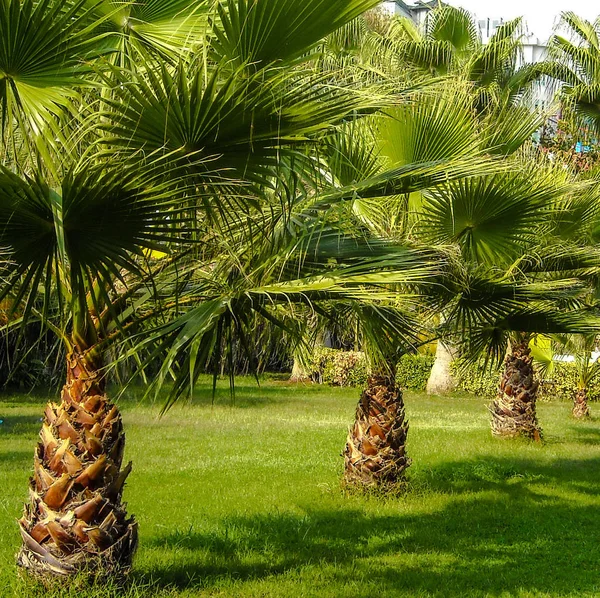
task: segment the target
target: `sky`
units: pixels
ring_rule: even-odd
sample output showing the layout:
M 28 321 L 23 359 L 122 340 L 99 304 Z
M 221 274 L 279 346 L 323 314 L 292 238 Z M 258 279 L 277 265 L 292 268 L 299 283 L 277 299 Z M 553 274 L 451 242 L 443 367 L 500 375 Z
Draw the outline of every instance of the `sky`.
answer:
M 462 7 L 476 14 L 479 19 L 502 17 L 507 20 L 520 16 L 524 17 L 528 25 L 529 31 L 541 39 L 546 39 L 551 35 L 553 26 L 562 11 L 571 10 L 580 16 L 593 21 L 600 13 L 600 2 L 596 0 L 445 0 L 450 4 Z

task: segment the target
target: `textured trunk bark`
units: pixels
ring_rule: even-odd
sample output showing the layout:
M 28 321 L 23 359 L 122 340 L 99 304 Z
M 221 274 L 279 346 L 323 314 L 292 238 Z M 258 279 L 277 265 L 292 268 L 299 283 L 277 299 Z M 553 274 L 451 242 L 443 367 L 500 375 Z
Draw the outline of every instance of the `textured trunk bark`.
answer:
M 573 400 L 574 404 L 572 413 L 574 418 L 581 419 L 587 418 L 591 416 L 590 410 L 588 404 L 588 393 L 587 388 L 583 388 L 576 391 L 573 396 Z
M 451 368 L 452 361 L 454 360 L 454 352 L 450 346 L 439 340 L 437 344 L 435 360 L 427 384 L 426 391 L 428 395 L 443 395 L 451 392 L 456 388 L 456 383 L 452 375 Z
M 131 470 L 131 463 L 121 470 L 125 440 L 120 412 L 105 396 L 103 379 L 83 354 L 70 354 L 67 359 L 67 380 L 62 392 L 60 405 L 49 403 L 46 408 L 44 421 L 34 456 L 34 475 L 30 483 L 30 500 L 19 523 L 23 542 L 18 558 L 18 564 L 42 580 L 83 574 L 93 577 L 125 575 L 130 567 L 137 542 L 137 525 L 133 518 L 127 518 L 121 495 L 125 481 Z
M 357 408 L 355 423 L 349 432 L 344 453 L 345 461 L 345 481 L 348 485 L 360 487 L 382 487 L 391 486 L 405 481 L 405 472 L 411 463 L 406 454 L 406 443 L 408 428 L 402 394 L 391 377 L 382 375 L 374 375 L 369 378 L 367 387 L 363 392 Z
M 505 361 L 505 367 L 500 379 L 497 396 L 491 407 L 492 419 L 491 425 L 493 435 L 500 437 L 523 437 L 541 441 L 541 429 L 537 421 L 536 404 L 539 382 L 534 379 L 533 358 L 531 357 L 527 338 L 513 346 Z

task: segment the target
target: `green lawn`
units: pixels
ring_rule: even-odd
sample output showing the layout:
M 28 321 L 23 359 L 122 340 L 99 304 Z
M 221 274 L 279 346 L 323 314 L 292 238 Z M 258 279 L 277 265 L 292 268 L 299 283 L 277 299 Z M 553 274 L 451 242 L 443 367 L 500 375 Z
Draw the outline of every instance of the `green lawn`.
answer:
M 410 419 L 411 486 L 406 496 L 391 498 L 344 496 L 340 490 L 341 452 L 358 393 L 356 389 L 297 386 L 271 380 L 258 389 L 249 379 L 240 379 L 234 407 L 225 388 L 219 393 L 213 407 L 208 384 L 199 390 L 195 404 L 178 406 L 159 420 L 159 405 L 141 404 L 134 398 L 121 400 L 128 437 L 127 456 L 135 462 L 125 494 L 129 509 L 140 522 L 140 540 L 131 589 L 116 594 L 101 588 L 83 592 L 56 591 L 55 596 L 134 596 L 329 597 L 600 596 L 600 422 L 574 423 L 566 403 L 540 404 L 539 411 L 546 437 L 544 447 L 490 438 L 486 406 L 479 398 L 433 398 L 407 393 L 407 408 Z M 0 397 L 0 522 L 0 595 L 21 597 L 30 593 L 16 579 L 14 556 L 20 542 L 16 522 L 24 499 L 44 397 L 6 394 Z

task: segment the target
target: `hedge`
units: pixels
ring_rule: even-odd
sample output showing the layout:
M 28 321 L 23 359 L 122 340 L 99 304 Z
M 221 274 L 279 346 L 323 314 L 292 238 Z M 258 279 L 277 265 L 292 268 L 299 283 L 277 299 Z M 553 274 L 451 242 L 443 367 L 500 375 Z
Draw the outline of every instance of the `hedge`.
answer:
M 338 350 L 320 347 L 315 353 L 310 364 L 311 378 L 315 382 L 337 386 L 365 386 L 369 372 L 369 365 L 364 353 Z M 454 363 L 452 367 L 457 383 L 457 391 L 466 393 L 489 400 L 495 397 L 500 373 L 500 369 L 484 371 L 483 365 L 475 366 L 465 371 L 460 371 Z M 572 393 L 577 387 L 577 372 L 575 362 L 556 362 L 551 376 L 541 384 L 539 399 L 572 401 Z M 406 354 L 400 360 L 397 370 L 397 382 L 402 388 L 420 392 L 424 391 L 434 360 L 432 355 L 422 354 L 410 355 Z M 600 400 L 600 379 L 589 388 L 589 400 Z
M 484 369 L 483 364 L 471 367 L 466 370 L 459 370 L 457 362 L 455 362 L 450 366 L 457 385 L 455 390 L 476 396 L 490 399 L 495 397 L 498 385 L 500 372 L 497 370 Z
M 309 365 L 311 379 L 315 382 L 339 386 L 361 386 L 365 384 L 368 376 L 368 363 L 363 352 L 354 352 L 338 350 L 320 347 L 315 352 Z
M 577 388 L 578 378 L 577 368 L 575 362 L 555 362 L 552 374 L 541 382 L 539 400 L 556 400 L 571 401 L 574 390 Z M 488 399 L 495 398 L 501 370 L 484 371 L 483 366 L 475 366 L 465 372 L 460 372 L 454 364 L 452 365 L 457 382 L 457 390 Z M 590 385 L 588 396 L 590 400 L 600 400 L 600 379 Z
M 397 370 L 397 381 L 399 386 L 411 390 L 421 392 L 425 390 L 435 358 L 433 355 L 421 354 L 406 354 L 401 357 Z
M 309 366 L 312 380 L 319 383 L 341 386 L 365 386 L 369 373 L 369 365 L 364 352 L 344 351 L 326 348 L 317 348 Z M 400 360 L 397 370 L 397 383 L 403 388 L 418 391 L 424 391 L 435 357 L 428 355 L 404 355 Z

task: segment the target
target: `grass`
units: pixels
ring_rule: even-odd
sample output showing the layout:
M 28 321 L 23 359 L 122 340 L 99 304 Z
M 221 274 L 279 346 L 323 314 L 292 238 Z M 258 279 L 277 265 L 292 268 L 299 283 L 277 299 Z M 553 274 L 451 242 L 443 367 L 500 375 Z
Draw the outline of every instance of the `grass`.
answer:
M 411 487 L 405 496 L 383 499 L 372 496 L 346 496 L 340 491 L 341 453 L 357 397 L 357 390 L 293 385 L 271 380 L 258 389 L 251 380 L 241 379 L 234 407 L 223 388 L 212 407 L 209 385 L 201 387 L 193 404 L 178 406 L 158 420 L 159 405 L 141 404 L 134 396 L 120 400 L 128 436 L 127 455 L 135 464 L 125 492 L 128 508 L 140 522 L 140 545 L 129 590 L 118 592 L 105 587 L 79 591 L 42 592 L 18 581 L 13 562 L 20 541 L 16 524 L 25 497 L 44 396 L 0 395 L 0 516 L 0 596 L 152 597 L 230 596 L 237 597 L 482 597 L 600 596 L 598 533 L 600 526 L 600 422 L 575 423 L 565 402 L 539 405 L 546 440 L 543 446 L 491 439 L 485 402 L 474 398 L 432 398 L 408 393 L 406 399 L 410 422 Z

